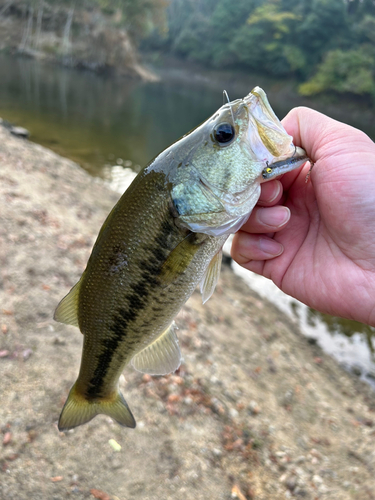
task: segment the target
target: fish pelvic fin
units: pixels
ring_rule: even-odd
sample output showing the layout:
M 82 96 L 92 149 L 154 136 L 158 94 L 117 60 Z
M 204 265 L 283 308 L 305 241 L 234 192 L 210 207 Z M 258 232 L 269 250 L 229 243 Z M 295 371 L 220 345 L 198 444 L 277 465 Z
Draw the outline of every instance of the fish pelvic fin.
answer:
M 163 264 L 161 270 L 159 277 L 163 286 L 167 286 L 177 279 L 181 274 L 185 272 L 187 268 L 191 263 L 200 246 L 199 239 L 196 234 L 197 233 L 190 232 L 171 252 Z
M 89 400 L 77 390 L 75 383 L 71 390 L 61 413 L 58 424 L 58 429 L 61 431 L 68 430 L 88 422 L 94 418 L 97 414 L 104 414 L 109 416 L 121 425 L 126 427 L 135 428 L 136 424 L 135 420 L 123 396 L 119 390 L 114 397 Z
M 201 290 L 203 305 L 211 297 L 214 291 L 220 276 L 221 267 L 222 259 L 222 248 L 214 257 L 213 257 L 200 284 L 200 290 Z

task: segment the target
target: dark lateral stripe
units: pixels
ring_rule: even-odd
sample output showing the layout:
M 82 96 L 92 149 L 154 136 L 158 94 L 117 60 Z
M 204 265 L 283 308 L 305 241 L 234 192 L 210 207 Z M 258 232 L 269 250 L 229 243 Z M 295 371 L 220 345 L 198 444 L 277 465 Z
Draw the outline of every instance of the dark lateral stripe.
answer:
M 160 274 L 161 267 L 171 249 L 169 248 L 167 235 L 175 229 L 172 221 L 163 221 L 160 232 L 155 240 L 156 245 L 152 249 L 148 248 L 148 252 L 152 251 L 152 259 L 140 262 L 140 269 L 142 269 L 142 273 L 138 282 L 134 284 L 132 292 L 127 298 L 128 305 L 127 308 L 120 308 L 114 315 L 113 323 L 110 328 L 111 335 L 102 342 L 102 351 L 96 360 L 97 365 L 94 374 L 89 383 L 86 395 L 88 399 L 100 396 L 104 381 L 109 369 L 115 352 L 120 344 L 127 335 L 126 331 L 130 323 L 135 321 L 147 304 L 149 290 L 161 285 L 157 275 Z M 132 339 L 128 338 L 127 343 L 131 345 L 139 341 L 138 339 Z

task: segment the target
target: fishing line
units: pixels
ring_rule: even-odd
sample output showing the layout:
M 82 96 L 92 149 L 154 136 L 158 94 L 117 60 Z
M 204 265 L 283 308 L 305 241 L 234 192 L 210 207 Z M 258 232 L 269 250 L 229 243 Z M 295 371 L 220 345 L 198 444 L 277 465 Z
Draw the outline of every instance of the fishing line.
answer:
M 229 98 L 228 94 L 226 90 L 223 90 L 223 106 L 226 102 L 229 104 L 232 118 L 233 122 L 233 126 L 234 124 L 234 116 L 230 99 Z

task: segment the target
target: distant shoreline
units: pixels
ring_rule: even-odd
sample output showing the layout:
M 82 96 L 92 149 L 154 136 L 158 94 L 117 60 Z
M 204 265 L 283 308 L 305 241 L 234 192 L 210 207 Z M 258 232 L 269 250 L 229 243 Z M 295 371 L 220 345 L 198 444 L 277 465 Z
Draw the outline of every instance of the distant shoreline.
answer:
M 315 97 L 306 97 L 299 95 L 297 91 L 298 81 L 290 79 L 278 79 L 262 74 L 248 73 L 244 70 L 223 70 L 207 68 L 198 63 L 173 57 L 169 55 L 162 55 L 148 52 L 140 53 L 142 62 L 162 80 L 171 82 L 188 81 L 194 86 L 207 86 L 218 92 L 232 88 L 235 96 L 228 96 L 232 99 L 245 95 L 256 85 L 262 87 L 268 94 L 272 94 L 272 106 L 278 108 L 285 114 L 288 109 L 298 106 L 307 106 L 330 116 L 335 119 L 349 124 L 366 132 L 375 141 L 375 131 L 374 108 L 370 106 L 367 100 L 352 95 L 340 96 L 332 94 L 322 94 Z

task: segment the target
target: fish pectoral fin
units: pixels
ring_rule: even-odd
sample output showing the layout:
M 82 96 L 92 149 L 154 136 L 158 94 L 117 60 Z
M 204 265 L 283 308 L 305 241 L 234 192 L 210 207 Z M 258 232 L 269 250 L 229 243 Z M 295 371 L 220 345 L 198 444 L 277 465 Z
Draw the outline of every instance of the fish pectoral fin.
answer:
M 176 326 L 173 322 L 156 340 L 134 356 L 131 362 L 132 366 L 137 370 L 143 373 L 154 375 L 164 375 L 175 371 L 181 365 L 181 354 L 177 337 L 175 332 Z
M 88 422 L 99 414 L 104 414 L 111 417 L 121 425 L 132 428 L 136 426 L 135 420 L 122 394 L 118 391 L 113 398 L 104 398 L 91 401 L 87 399 L 77 391 L 75 383 L 72 388 L 59 418 L 58 427 L 60 431 L 68 430 Z
M 199 248 L 200 240 L 196 233 L 191 232 L 173 249 L 163 264 L 161 270 L 159 277 L 162 282 L 162 284 L 166 286 L 170 284 L 180 275 L 184 272 L 194 258 L 196 252 Z
M 79 280 L 73 287 L 67 295 L 61 300 L 56 309 L 54 315 L 54 319 L 58 322 L 75 326 L 79 327 L 78 320 L 78 303 L 81 280 Z
M 222 257 L 222 248 L 213 258 L 209 264 L 205 274 L 200 284 L 200 289 L 201 291 L 203 304 L 211 297 L 214 291 L 220 276 Z

